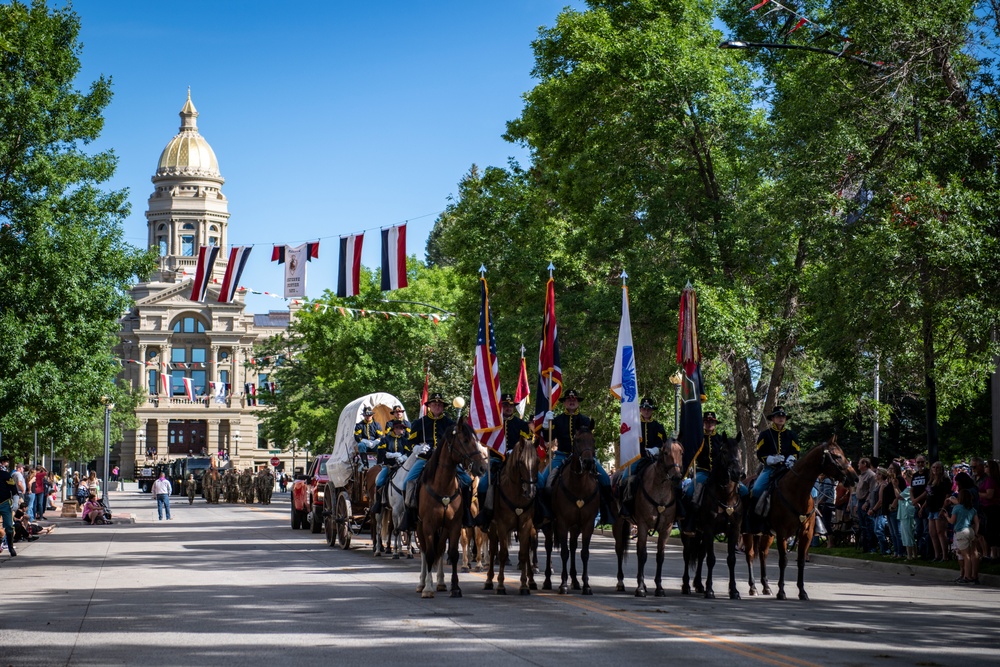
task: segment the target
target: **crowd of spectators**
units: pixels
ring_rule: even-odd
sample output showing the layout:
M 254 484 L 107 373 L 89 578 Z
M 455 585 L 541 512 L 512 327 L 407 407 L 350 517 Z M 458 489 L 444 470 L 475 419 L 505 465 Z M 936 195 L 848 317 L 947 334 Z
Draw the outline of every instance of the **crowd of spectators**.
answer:
M 16 551 L 13 545 L 23 541 L 34 541 L 38 536 L 51 530 L 51 526 L 45 526 L 39 522 L 46 520 L 45 513 L 54 510 L 54 503 L 58 496 L 62 481 L 58 475 L 48 471 L 41 465 L 32 466 L 19 463 L 12 465 L 6 456 L 0 459 L 0 471 L 5 481 L 2 501 L 3 524 L 0 551 L 6 551 L 12 556 L 16 556 Z
M 987 461 L 977 457 L 948 469 L 940 460 L 928 466 L 926 456 L 921 455 L 912 460 L 893 460 L 885 467 L 874 467 L 867 457 L 858 462 L 859 481 L 850 494 L 839 486 L 834 495 L 834 507 L 841 510 L 841 517 L 853 518 L 856 528 L 857 544 L 863 551 L 911 561 L 920 559 L 936 562 L 959 560 L 960 574 L 955 584 L 978 584 L 979 563 L 1000 560 L 1000 461 Z M 821 516 L 829 497 L 820 480 L 817 484 Z

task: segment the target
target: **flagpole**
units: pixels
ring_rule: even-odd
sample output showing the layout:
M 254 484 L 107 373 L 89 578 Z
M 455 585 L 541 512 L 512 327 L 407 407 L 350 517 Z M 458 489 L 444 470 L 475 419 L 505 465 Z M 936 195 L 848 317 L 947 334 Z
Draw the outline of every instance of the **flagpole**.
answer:
M 550 371 L 548 378 L 548 392 L 549 412 L 553 412 L 552 379 L 553 372 Z M 549 436 L 546 445 L 547 450 L 553 438 L 553 419 L 549 423 Z M 549 279 L 553 280 L 554 264 L 550 261 L 548 267 L 549 275 Z M 549 459 L 548 468 L 551 468 L 552 458 L 550 455 Z

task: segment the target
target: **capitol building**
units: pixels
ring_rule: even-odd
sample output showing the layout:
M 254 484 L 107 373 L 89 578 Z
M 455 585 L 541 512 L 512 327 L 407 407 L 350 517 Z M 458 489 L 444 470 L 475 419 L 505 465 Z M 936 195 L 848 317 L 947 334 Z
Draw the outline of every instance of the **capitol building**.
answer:
M 291 469 L 292 455 L 277 452 L 281 448 L 258 435 L 259 415 L 265 408 L 244 393 L 247 384 L 259 387 L 268 377 L 247 366 L 256 343 L 287 331 L 291 315 L 288 310 L 257 314 L 245 313 L 245 292 L 239 289 L 231 303 L 218 303 L 219 289 L 228 259 L 228 202 L 221 189 L 224 183 L 215 153 L 197 128 L 198 113 L 189 94 L 180 114 L 181 128 L 162 151 L 152 182 L 154 186 L 146 212 L 149 247 L 159 250 L 158 266 L 148 280 L 131 288 L 134 306 L 123 318 L 115 353 L 124 366 L 119 378 L 145 397 L 136 410 L 138 429 L 125 432 L 112 453 L 112 465 L 120 465 L 122 478 L 135 479 L 137 469 L 155 460 L 225 452 L 237 469 L 268 463 L 275 454 Z M 204 303 L 190 300 L 199 249 L 207 244 L 221 247 Z M 225 395 L 213 396 L 212 383 L 228 384 Z M 188 399 L 183 378 L 190 378 L 196 400 Z M 164 387 L 161 374 L 170 374 L 169 387 Z

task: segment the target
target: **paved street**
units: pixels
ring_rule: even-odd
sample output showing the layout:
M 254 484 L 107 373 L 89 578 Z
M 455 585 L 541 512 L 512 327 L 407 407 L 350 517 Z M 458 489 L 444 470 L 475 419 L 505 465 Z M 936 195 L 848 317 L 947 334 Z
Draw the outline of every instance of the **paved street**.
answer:
M 483 574 L 461 574 L 464 598 L 423 600 L 414 592 L 420 561 L 374 559 L 362 538 L 350 552 L 329 548 L 319 535 L 289 529 L 287 497 L 277 494 L 271 507 L 173 503 L 173 521 L 155 522 L 155 504 L 147 494 L 112 494 L 114 511 L 135 513 L 136 523 L 92 527 L 64 518 L 53 533 L 20 548 L 18 557 L 0 556 L 0 572 L 5 592 L 0 621 L 0 665 L 277 665 L 294 663 L 443 665 L 460 664 L 624 664 L 825 665 L 996 665 L 1000 654 L 1000 590 L 954 586 L 924 577 L 810 563 L 806 576 L 811 601 L 785 600 L 746 597 L 746 564 L 741 560 L 736 570 L 744 600 L 728 600 L 724 574 L 714 601 L 680 595 L 678 548 L 673 545 L 667 558 L 667 598 L 634 599 L 634 556 L 626 567 L 628 594 L 614 594 L 613 544 L 605 538 L 595 539 L 592 598 L 539 591 L 530 597 L 498 596 L 482 590 Z

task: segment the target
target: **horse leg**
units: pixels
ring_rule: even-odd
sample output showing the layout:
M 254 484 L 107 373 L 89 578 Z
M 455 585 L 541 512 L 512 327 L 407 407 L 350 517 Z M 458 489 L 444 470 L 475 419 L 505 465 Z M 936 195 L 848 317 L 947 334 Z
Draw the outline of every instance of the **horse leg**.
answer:
M 739 534 L 737 530 L 729 529 L 727 536 L 727 563 L 729 571 L 729 595 L 730 599 L 741 599 L 736 584 L 735 572 L 736 556 L 736 543 Z
M 509 549 L 503 538 L 505 535 L 501 533 L 498 526 L 497 531 L 497 535 L 499 550 L 499 563 L 497 595 L 506 595 L 506 590 L 504 585 L 506 564 L 509 557 Z
M 449 559 L 452 565 L 451 584 L 451 598 L 462 598 L 462 592 L 459 585 L 458 569 L 459 549 L 459 535 L 462 529 L 459 526 L 458 530 L 453 531 L 453 535 L 449 541 Z M 439 587 L 443 587 L 444 572 L 442 563 L 439 570 Z
M 542 588 L 545 590 L 552 590 L 551 576 L 552 574 L 551 560 L 552 554 L 552 542 L 553 538 L 551 525 L 547 530 L 543 530 L 544 536 L 544 545 L 546 556 L 545 574 Z
M 532 588 L 537 588 L 534 581 L 532 566 L 530 560 L 530 544 L 531 542 L 530 531 L 522 520 L 518 533 L 519 567 L 521 571 L 521 578 L 520 595 L 529 595 Z
M 558 591 L 561 594 L 566 594 L 569 589 L 567 584 L 568 576 L 569 544 L 568 535 L 564 535 L 560 534 L 557 539 L 562 561 L 562 571 L 561 584 Z
M 745 559 L 748 567 L 748 586 L 749 584 L 748 596 L 757 596 L 757 590 L 753 574 L 753 564 L 755 557 L 755 540 L 753 536 L 749 534 L 744 534 L 743 538 Z
M 683 567 L 681 592 L 685 595 L 690 595 L 691 591 L 689 574 L 689 570 L 691 566 L 693 547 L 689 536 L 685 536 L 682 531 L 681 535 L 682 545 L 682 557 Z
M 706 558 L 706 573 L 704 597 L 707 599 L 715 599 L 712 577 L 713 577 L 713 571 L 716 561 L 714 549 L 714 536 L 711 528 L 703 532 L 700 536 L 705 550 Z
M 572 532 L 570 536 L 570 573 L 572 584 L 572 590 L 581 590 L 576 564 L 576 557 L 580 534 L 579 532 Z
M 647 589 L 644 580 L 644 569 L 647 559 L 647 550 L 648 530 L 639 523 L 637 526 L 637 540 L 636 544 L 637 564 L 637 587 L 634 594 L 637 597 L 646 597 Z
M 768 552 L 771 545 L 771 539 L 769 535 L 762 535 L 759 540 L 758 549 L 758 557 L 760 565 L 762 593 L 764 595 L 771 595 L 772 592 L 767 578 L 766 567 Z
M 422 598 L 434 598 L 434 590 L 429 581 L 430 575 L 430 566 L 427 560 L 428 556 L 425 551 L 421 556 L 421 567 L 420 576 L 418 583 L 417 592 L 420 593 Z
M 628 545 L 628 528 L 629 524 L 620 517 L 616 523 L 614 531 L 615 543 L 615 548 L 617 560 L 617 579 L 616 592 L 625 592 L 624 580 L 623 562 L 625 551 Z
M 488 540 L 488 567 L 486 581 L 484 584 L 484 590 L 493 590 L 494 586 L 493 582 L 494 576 L 494 565 L 497 554 L 497 541 L 491 530 Z
M 454 566 L 457 572 L 458 560 L 458 539 L 456 534 L 455 539 L 448 542 L 448 547 L 446 550 L 443 541 L 446 539 L 443 535 L 441 538 L 442 542 L 439 546 L 440 555 L 437 561 L 437 579 L 436 590 L 441 593 L 448 590 L 444 580 L 444 568 L 446 556 L 448 561 Z M 451 544 L 455 545 L 453 555 Z
M 654 597 L 665 597 L 666 593 L 662 585 L 662 573 L 665 556 L 665 547 L 671 526 L 669 525 L 662 530 L 658 531 L 657 540 L 656 571 L 654 580 L 656 585 Z
M 804 571 L 805 561 L 812 538 L 811 531 L 806 529 L 797 541 L 798 552 L 797 563 L 797 585 L 799 592 L 799 600 L 810 600 L 804 588 Z
M 593 594 L 589 581 L 589 566 L 590 544 L 593 531 L 593 527 L 585 527 L 582 538 L 581 549 L 582 575 L 583 586 L 582 589 L 582 595 L 591 595 Z
M 469 541 L 469 529 L 463 528 L 460 532 L 460 544 L 462 553 L 461 560 L 461 571 L 464 573 L 470 571 L 469 556 L 469 550 L 470 546 Z
M 784 589 L 785 573 L 785 569 L 787 565 L 787 538 L 778 541 L 779 570 L 778 591 L 776 599 L 781 600 L 786 600 L 786 595 Z

